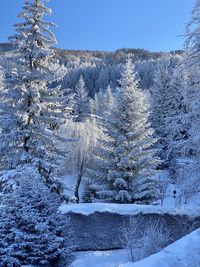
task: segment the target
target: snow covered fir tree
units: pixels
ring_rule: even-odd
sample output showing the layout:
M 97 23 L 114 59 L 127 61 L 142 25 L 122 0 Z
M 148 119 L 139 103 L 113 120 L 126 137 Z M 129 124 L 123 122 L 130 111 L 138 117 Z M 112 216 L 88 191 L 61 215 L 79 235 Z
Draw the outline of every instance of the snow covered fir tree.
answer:
M 156 183 L 154 178 L 155 172 L 155 168 L 158 162 L 153 147 L 156 141 L 153 137 L 153 130 L 150 125 L 149 120 L 149 107 L 148 100 L 144 93 L 138 87 L 138 82 L 136 75 L 133 71 L 132 59 L 128 59 L 120 82 L 121 87 L 118 92 L 116 105 L 110 111 L 107 121 L 107 127 L 106 132 L 107 136 L 107 140 L 102 140 L 101 146 L 97 148 L 97 152 L 88 171 L 91 182 L 90 188 L 94 190 L 95 196 L 100 199 L 122 203 L 132 203 L 137 202 L 142 203 L 149 203 L 156 199 Z
M 86 87 L 85 82 L 82 76 L 81 76 L 77 84 L 75 90 L 74 99 L 73 112 L 74 110 L 75 121 L 80 122 L 86 120 L 90 112 L 89 104 L 89 100 L 88 93 Z
M 56 197 L 53 191 L 62 194 L 62 188 L 58 178 L 59 170 L 62 166 L 62 162 L 65 158 L 65 154 L 59 148 L 59 144 L 64 138 L 59 137 L 56 130 L 66 119 L 66 100 L 63 95 L 64 91 L 60 86 L 49 86 L 54 82 L 60 82 L 66 73 L 66 69 L 55 57 L 51 47 L 56 41 L 54 35 L 48 28 L 54 24 L 43 20 L 44 15 L 50 14 L 51 10 L 45 7 L 44 1 L 37 0 L 24 2 L 23 12 L 18 16 L 24 21 L 15 25 L 17 33 L 11 37 L 15 49 L 5 59 L 10 67 L 5 70 L 4 86 L 0 92 L 1 106 L 0 110 L 1 122 L 0 150 L 1 154 L 0 165 L 1 170 L 0 181 L 2 196 L 1 229 L 1 239 L 0 266 L 19 266 L 26 264 L 53 266 L 58 266 L 61 259 L 67 259 L 70 255 L 67 242 L 67 234 L 63 234 L 65 230 L 70 232 L 70 226 L 66 224 L 62 226 L 62 216 L 57 216 L 56 206 L 61 202 L 60 197 Z M 22 179 L 17 181 L 17 170 L 21 170 Z
M 81 38 L 86 38 L 87 28 L 81 19 L 87 17 L 91 23 L 91 30 L 99 18 L 102 25 L 107 27 L 108 19 L 104 25 L 98 13 L 103 1 L 88 6 L 83 0 L 81 6 L 74 1 L 73 6 L 65 1 L 35 0 L 24 0 L 18 23 L 14 25 L 14 33 L 8 39 L 8 43 L 0 43 L 0 267 L 76 267 L 141 266 L 164 267 L 181 266 L 196 267 L 200 266 L 199 246 L 200 242 L 200 87 L 200 0 L 195 0 L 191 18 L 186 28 L 184 49 L 166 52 L 170 45 L 169 41 L 165 52 L 153 52 L 138 48 L 124 48 L 112 51 L 73 50 L 70 33 L 76 37 L 76 47 L 83 45 Z M 111 6 L 105 5 L 113 26 L 116 18 L 123 26 L 125 13 L 120 11 L 129 4 L 121 3 L 119 10 L 117 1 Z M 17 7 L 20 1 L 14 0 L 2 1 L 0 12 L 2 22 L 5 5 L 9 5 L 8 20 L 13 14 L 12 9 Z M 55 36 L 51 29 L 56 25 L 47 18 L 52 14 L 51 6 L 56 7 L 53 20 L 61 22 L 57 31 L 59 39 L 58 48 Z M 119 27 L 112 27 L 112 33 L 116 32 L 120 39 L 124 40 Z M 95 29 L 92 34 L 91 45 L 98 43 L 94 35 L 98 33 Z M 156 12 L 161 9 L 152 2 L 149 6 L 148 15 L 152 6 Z M 127 0 L 134 8 L 143 3 Z M 131 36 L 130 23 L 124 30 Z M 175 14 L 176 4 L 174 0 L 172 13 Z M 147 20 L 146 16 L 141 16 L 142 24 Z M 60 49 L 65 46 L 71 46 L 71 50 Z M 67 38 L 66 44 L 62 44 L 62 38 Z M 179 14 L 185 4 L 184 3 L 178 9 Z M 60 9 L 60 4 L 67 9 Z M 63 28 L 67 31 L 60 34 Z M 163 21 L 159 20 L 159 28 Z M 66 10 L 71 13 L 66 16 Z M 77 24 L 81 33 L 76 29 Z M 137 21 L 138 28 L 141 22 Z
M 13 169 L 20 165 L 32 164 L 42 175 L 52 187 L 57 187 L 56 182 L 57 171 L 63 158 L 63 154 L 58 147 L 58 142 L 62 141 L 56 133 L 55 128 L 65 122 L 65 117 L 66 99 L 62 97 L 63 93 L 60 86 L 54 87 L 49 87 L 53 82 L 62 80 L 66 72 L 66 68 L 55 59 L 53 51 L 51 47 L 56 41 L 54 35 L 48 28 L 53 24 L 48 22 L 43 21 L 43 16 L 51 13 L 51 10 L 45 7 L 43 1 L 25 1 L 22 13 L 18 16 L 25 21 L 15 25 L 17 33 L 11 37 L 13 43 L 16 48 L 6 59 L 12 63 L 10 69 L 7 69 L 5 75 L 8 77 L 5 82 L 5 88 L 1 93 L 1 153 L 1 169 Z

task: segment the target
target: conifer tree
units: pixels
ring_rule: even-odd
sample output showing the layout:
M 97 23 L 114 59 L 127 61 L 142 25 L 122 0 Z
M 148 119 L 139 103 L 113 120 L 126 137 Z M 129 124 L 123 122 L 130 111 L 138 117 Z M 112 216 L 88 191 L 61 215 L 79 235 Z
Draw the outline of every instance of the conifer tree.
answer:
M 200 70 L 200 66 L 199 62 L 200 58 L 200 42 L 199 38 L 200 24 L 200 1 L 196 0 L 192 13 L 192 17 L 186 28 L 185 41 L 185 46 L 187 50 L 185 65 L 188 73 L 187 84 L 187 90 L 186 94 L 187 100 L 187 112 L 188 118 L 190 122 L 189 133 L 189 137 L 186 144 L 184 142 L 185 153 L 187 156 L 194 157 L 200 157 L 200 151 L 199 147 L 200 141 L 199 135 L 200 111 L 200 81 L 199 76 Z
M 111 109 L 114 103 L 114 98 L 111 86 L 109 84 L 105 93 L 104 104 L 105 102 L 105 109 L 104 113 L 108 114 L 110 109 Z
M 109 201 L 124 203 L 130 203 L 139 202 L 148 203 L 156 198 L 156 186 L 153 177 L 158 160 L 155 156 L 155 152 L 152 148 L 156 140 L 152 137 L 153 131 L 149 123 L 149 106 L 148 101 L 145 95 L 138 87 L 138 81 L 133 71 L 133 66 L 130 58 L 126 64 L 120 83 L 121 87 L 117 96 L 116 102 L 110 112 L 107 122 L 107 139 L 101 141 L 101 145 L 97 149 L 95 155 L 87 172 L 91 182 L 90 188 L 94 193 L 97 198 Z
M 157 67 L 154 78 L 154 83 L 151 90 L 152 96 L 152 107 L 153 107 L 151 116 L 152 124 L 155 130 L 155 134 L 156 138 L 159 138 L 158 145 L 160 149 L 162 159 L 166 158 L 165 157 L 165 152 L 167 148 L 166 135 L 166 127 L 165 120 L 167 116 L 168 118 L 169 108 L 169 102 L 171 101 L 170 82 L 170 75 L 169 70 L 170 60 L 171 59 L 167 58 L 166 59 L 160 62 Z
M 74 105 L 73 110 L 74 108 L 75 121 L 80 122 L 81 122 L 85 121 L 88 116 L 90 110 L 89 107 L 89 100 L 88 93 L 86 89 L 85 82 L 82 76 L 80 76 L 80 78 L 77 84 L 75 89 L 74 100 Z
M 33 266 L 63 266 L 69 264 L 72 258 L 72 235 L 69 218 L 65 217 L 58 213 L 59 198 L 57 194 L 50 192 L 38 172 L 31 166 L 26 165 L 22 168 L 15 171 L 15 178 L 16 186 L 15 190 L 4 195 L 0 208 L 0 266 L 22 266 L 31 264 Z
M 11 62 L 15 67 L 8 70 L 5 88 L 0 94 L 1 107 L 0 112 L 1 121 L 0 150 L 1 155 L 0 164 L 1 170 L 15 169 L 19 165 L 31 164 L 35 166 L 44 179 L 46 179 L 55 189 L 56 185 L 56 170 L 58 170 L 63 159 L 64 153 L 58 147 L 58 143 L 65 141 L 57 135 L 55 129 L 66 120 L 65 115 L 65 110 L 67 101 L 63 96 L 63 91 L 60 86 L 54 86 L 55 82 L 61 81 L 66 73 L 66 68 L 62 65 L 60 65 L 53 52 L 52 45 L 56 44 L 56 40 L 54 34 L 48 29 L 55 24 L 43 20 L 43 16 L 51 14 L 51 10 L 44 5 L 45 0 L 26 0 L 24 4 L 23 9 L 19 16 L 23 21 L 15 25 L 16 30 L 16 34 L 11 37 L 15 50 L 9 54 L 7 60 Z
M 107 114 L 111 108 L 114 102 L 114 97 L 112 91 L 112 89 L 110 85 L 108 85 L 107 90 L 103 93 L 101 89 L 100 90 L 98 93 L 96 93 L 94 100 L 92 98 L 90 101 L 90 107 L 91 113 L 97 115 L 98 117 L 103 119 L 106 118 Z
M 181 60 L 180 65 L 175 68 L 170 80 L 169 89 L 171 96 L 168 102 L 168 112 L 165 118 L 165 132 L 167 145 L 166 156 L 166 160 L 172 160 L 173 158 L 178 156 L 178 152 L 181 145 L 182 141 L 188 139 L 188 134 L 190 126 L 189 127 L 190 123 L 188 119 L 187 112 L 187 106 L 186 102 L 187 92 L 187 86 L 186 79 L 187 72 L 185 69 L 183 60 Z

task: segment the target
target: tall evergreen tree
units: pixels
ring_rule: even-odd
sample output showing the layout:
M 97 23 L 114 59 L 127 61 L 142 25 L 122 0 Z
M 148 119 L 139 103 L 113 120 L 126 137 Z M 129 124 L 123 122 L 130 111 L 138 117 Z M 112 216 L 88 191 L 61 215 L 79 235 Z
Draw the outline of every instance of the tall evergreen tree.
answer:
M 24 4 L 22 13 L 18 16 L 24 21 L 15 25 L 16 34 L 10 38 L 13 41 L 15 49 L 7 59 L 13 64 L 14 63 L 15 68 L 10 69 L 7 75 L 7 79 L 4 90 L 0 94 L 1 107 L 0 112 L 1 122 L 0 149 L 1 157 L 0 162 L 1 170 L 10 169 L 14 169 L 20 165 L 32 164 L 49 183 L 56 186 L 55 180 L 56 174 L 65 153 L 58 148 L 58 143 L 64 141 L 56 133 L 55 128 L 66 120 L 65 116 L 66 100 L 63 96 L 63 90 L 58 86 L 53 86 L 53 82 L 57 82 L 62 80 L 66 73 L 66 68 L 60 65 L 53 52 L 52 47 L 56 42 L 54 35 L 48 28 L 54 24 L 43 20 L 43 16 L 51 14 L 51 10 L 44 5 L 45 0 L 26 0 Z
M 154 79 L 154 83 L 151 89 L 152 99 L 152 106 L 153 108 L 151 117 L 152 121 L 152 126 L 153 126 L 155 130 L 155 134 L 156 138 L 160 138 L 158 144 L 161 152 L 162 158 L 163 159 L 165 158 L 164 153 L 165 152 L 167 148 L 166 135 L 166 127 L 165 120 L 167 116 L 168 118 L 169 108 L 169 102 L 171 101 L 170 82 L 170 75 L 169 70 L 170 60 L 171 59 L 167 58 L 166 59 L 158 63 L 157 69 L 155 73 Z
M 199 129 L 200 117 L 200 80 L 199 76 L 200 70 L 200 66 L 199 62 L 200 58 L 200 41 L 199 37 L 200 25 L 200 1 L 196 0 L 192 13 L 192 17 L 190 23 L 188 24 L 186 29 L 185 44 L 187 50 L 187 54 L 185 62 L 188 74 L 187 85 L 187 95 L 186 93 L 187 101 L 187 107 L 188 117 L 190 121 L 189 137 L 187 141 L 184 145 L 185 149 L 185 154 L 192 157 L 200 157 L 200 151 L 199 147 L 200 143 Z
M 192 13 L 192 17 L 186 29 L 185 40 L 186 53 L 183 66 L 185 74 L 182 78 L 184 85 L 181 90 L 184 91 L 185 108 L 185 112 L 180 112 L 179 117 L 178 115 L 179 121 L 178 128 L 176 124 L 175 129 L 181 129 L 182 136 L 178 134 L 178 146 L 176 146 L 176 153 L 183 158 L 181 161 L 181 165 L 179 165 L 177 160 L 176 169 L 176 184 L 178 191 L 177 202 L 183 202 L 187 203 L 189 199 L 195 196 L 199 191 L 199 185 L 200 181 L 199 172 L 200 148 L 200 134 L 199 136 L 200 128 L 200 81 L 199 77 L 200 69 L 200 41 L 199 37 L 200 27 L 200 1 L 196 0 Z
M 183 97 L 181 76 L 181 72 L 175 71 L 177 69 L 182 70 L 178 66 L 181 60 L 179 56 L 175 57 L 168 56 L 168 57 L 161 59 L 157 66 L 154 77 L 154 82 L 151 89 L 152 101 L 152 115 L 151 113 L 152 126 L 155 130 L 155 137 L 159 139 L 157 146 L 160 150 L 160 156 L 165 164 L 167 161 L 167 157 L 169 149 L 170 144 L 169 129 L 173 125 L 169 125 L 170 123 L 172 124 L 174 118 L 178 115 L 184 104 Z
M 122 203 L 128 203 L 139 202 L 148 203 L 156 198 L 156 186 L 153 177 L 158 159 L 155 156 L 155 152 L 152 148 L 156 140 L 152 137 L 153 131 L 149 123 L 149 106 L 148 101 L 145 95 L 138 87 L 138 81 L 133 71 L 133 66 L 130 58 L 126 63 L 125 69 L 122 75 L 120 82 L 121 87 L 118 94 L 116 103 L 110 111 L 106 133 L 107 133 L 107 140 L 103 140 L 98 148 L 88 171 L 88 175 L 91 183 L 90 187 L 94 192 L 97 198 Z
M 107 114 L 108 114 L 114 103 L 114 98 L 111 86 L 109 84 L 105 93 L 104 101 L 105 105 L 105 109 L 104 113 Z
M 80 78 L 77 84 L 75 89 L 74 100 L 74 108 L 75 121 L 80 122 L 81 122 L 85 121 L 88 116 L 90 110 L 89 107 L 89 99 L 87 90 L 85 84 L 85 82 L 82 76 L 80 76 Z
M 180 146 L 183 140 L 188 140 L 189 123 L 187 113 L 187 90 L 186 79 L 187 72 L 186 72 L 183 59 L 180 63 L 180 65 L 176 67 L 171 77 L 169 88 L 171 98 L 169 98 L 168 107 L 169 108 L 165 118 L 165 132 L 167 145 L 166 158 L 170 159 L 179 155 L 177 153 Z
M 99 116 L 99 119 L 105 119 L 114 102 L 114 98 L 111 86 L 109 84 L 105 92 L 102 92 L 101 88 L 97 94 L 96 92 L 95 98 L 90 100 L 90 109 L 92 114 L 97 115 L 98 118 Z

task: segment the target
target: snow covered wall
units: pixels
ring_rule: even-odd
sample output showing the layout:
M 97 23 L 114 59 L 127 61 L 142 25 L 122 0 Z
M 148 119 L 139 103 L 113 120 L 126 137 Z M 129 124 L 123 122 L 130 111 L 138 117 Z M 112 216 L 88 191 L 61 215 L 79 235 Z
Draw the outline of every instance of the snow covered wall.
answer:
M 167 226 L 171 233 L 171 242 L 175 241 L 191 231 L 200 227 L 200 212 L 195 213 L 191 211 L 185 211 L 167 210 L 162 210 L 162 207 L 161 207 L 130 205 L 106 204 L 98 204 L 63 205 L 60 210 L 64 213 L 70 215 L 71 219 L 76 235 L 76 240 L 77 250 L 81 251 L 84 250 L 108 250 L 121 248 L 123 247 L 122 243 L 123 237 L 122 228 L 128 224 L 130 218 L 136 216 L 140 216 L 142 223 L 138 225 L 138 233 L 143 232 L 149 223 L 160 220 Z

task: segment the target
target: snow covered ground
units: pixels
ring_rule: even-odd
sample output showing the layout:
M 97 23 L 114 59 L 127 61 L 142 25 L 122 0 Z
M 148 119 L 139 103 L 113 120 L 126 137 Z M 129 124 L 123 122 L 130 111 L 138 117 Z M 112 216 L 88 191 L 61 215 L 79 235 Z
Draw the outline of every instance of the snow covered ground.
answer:
M 76 259 L 72 264 L 70 267 L 116 267 L 120 264 L 124 264 L 128 262 L 128 258 L 127 254 L 125 250 L 116 250 L 112 251 L 97 251 L 91 252 L 93 251 L 87 252 L 81 252 L 77 253 L 77 255 Z
M 128 262 L 128 258 L 127 254 L 125 250 L 104 251 L 86 252 L 81 252 L 77 253 L 77 258 L 70 267 L 130 267 L 200 267 L 200 229 L 199 229 L 184 237 L 172 244 L 167 247 L 161 251 L 153 255 L 138 262 L 132 263 Z

